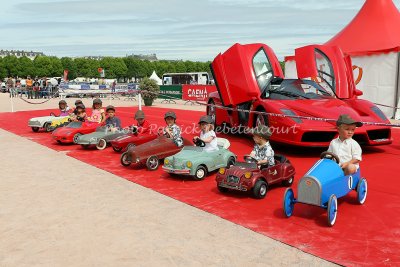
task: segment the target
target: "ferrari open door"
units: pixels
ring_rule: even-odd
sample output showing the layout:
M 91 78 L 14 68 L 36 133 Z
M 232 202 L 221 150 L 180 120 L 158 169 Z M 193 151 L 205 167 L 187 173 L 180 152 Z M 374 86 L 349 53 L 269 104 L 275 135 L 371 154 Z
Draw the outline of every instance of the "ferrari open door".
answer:
M 295 56 L 298 78 L 304 79 L 311 78 L 330 91 L 333 91 L 337 97 L 342 99 L 355 97 L 354 96 L 362 94 L 360 91 L 356 90 L 354 80 L 352 69 L 352 65 L 350 57 L 343 54 L 339 47 L 322 45 L 311 45 L 295 49 Z
M 212 62 L 211 67 L 216 84 L 222 103 L 226 106 L 237 105 L 260 98 L 262 93 L 274 77 L 278 77 L 283 78 L 283 72 L 276 56 L 271 48 L 264 44 L 251 44 L 243 45 L 236 43 L 222 54 L 219 54 Z

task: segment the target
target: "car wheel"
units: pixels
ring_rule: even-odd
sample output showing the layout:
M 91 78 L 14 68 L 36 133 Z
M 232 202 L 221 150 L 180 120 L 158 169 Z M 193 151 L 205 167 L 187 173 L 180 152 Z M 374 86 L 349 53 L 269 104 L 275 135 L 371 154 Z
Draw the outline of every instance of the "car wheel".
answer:
M 291 186 L 293 184 L 294 180 L 294 176 L 290 177 L 289 179 L 281 181 L 283 182 L 281 183 L 285 186 Z
M 254 121 L 254 127 L 256 127 L 262 125 L 269 126 L 269 123 L 267 115 L 261 114 L 257 114 Z M 262 112 L 266 112 L 265 111 L 264 109 L 262 109 L 258 111 Z
M 207 173 L 207 169 L 203 166 L 199 166 L 199 168 L 198 166 L 195 172 L 194 177 L 197 180 L 202 180 L 206 177 Z
M 128 151 L 132 148 L 136 146 L 135 144 L 132 143 L 128 144 L 128 145 L 126 149 L 126 151 Z
M 130 159 L 129 161 L 128 153 L 126 152 L 122 154 L 120 158 L 120 161 L 123 166 L 129 166 L 131 163 Z
M 216 121 L 216 109 L 214 100 L 210 99 L 209 103 L 208 101 L 207 111 L 208 112 L 206 112 L 208 116 L 210 116 L 213 120 L 215 128 L 217 126 Z
M 288 217 L 292 216 L 294 208 L 295 201 L 294 196 L 293 190 L 291 188 L 287 188 L 284 194 L 283 204 L 283 208 L 285 216 Z
M 107 141 L 105 139 L 101 138 L 102 139 L 99 139 L 96 145 L 96 147 L 98 150 L 102 150 L 106 148 L 107 146 Z
M 150 156 L 146 161 L 146 166 L 148 169 L 149 170 L 153 171 L 158 169 L 159 165 L 159 160 L 157 156 Z
M 44 126 L 43 126 L 46 131 L 47 132 L 51 132 L 51 123 L 45 123 Z
M 89 148 L 89 145 L 85 144 L 81 144 L 81 146 L 84 150 L 85 149 Z
M 256 181 L 255 185 L 252 190 L 253 196 L 258 199 L 261 199 L 265 197 L 267 193 L 268 189 L 268 184 L 264 181 L 259 179 L 259 180 Z
M 335 195 L 331 195 L 328 202 L 327 215 L 328 215 L 327 217 L 329 226 L 333 226 L 335 223 L 337 216 L 337 199 Z
M 367 196 L 368 188 L 367 180 L 364 178 L 363 178 L 359 180 L 357 187 L 357 199 L 359 203 L 360 204 L 364 204 L 365 201 Z
M 83 134 L 79 133 L 76 133 L 73 138 L 73 142 L 76 144 L 77 144 L 79 137 Z
M 218 190 L 222 193 L 225 193 L 229 191 L 229 189 L 225 187 L 219 186 L 217 186 Z
M 38 132 L 39 131 L 39 127 L 31 127 L 33 132 Z
M 235 164 L 235 158 L 231 156 L 228 160 L 227 162 L 227 166 L 225 167 L 229 168 L 230 166 Z
M 118 148 L 113 146 L 112 147 L 115 152 L 121 152 L 122 150 L 122 148 Z

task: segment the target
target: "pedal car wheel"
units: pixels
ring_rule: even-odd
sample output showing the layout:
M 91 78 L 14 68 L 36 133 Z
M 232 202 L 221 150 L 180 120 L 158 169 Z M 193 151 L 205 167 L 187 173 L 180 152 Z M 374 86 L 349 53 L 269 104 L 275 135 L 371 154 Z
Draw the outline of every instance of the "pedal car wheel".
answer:
M 368 188 L 367 180 L 364 178 L 363 178 L 359 180 L 357 187 L 357 199 L 359 203 L 360 204 L 364 204 L 365 201 L 367 196 Z
M 126 152 L 122 154 L 120 160 L 121 164 L 124 166 L 129 166 L 131 163 L 130 159 L 129 161 L 128 158 L 128 152 L 127 154 Z
M 225 193 L 229 191 L 229 189 L 225 187 L 219 186 L 217 186 L 218 190 L 222 193 Z
M 230 157 L 227 162 L 227 166 L 225 167 L 229 168 L 230 166 L 235 164 L 235 158 L 234 157 Z
M 39 127 L 31 127 L 33 132 L 38 132 L 39 131 Z
M 268 185 L 265 181 L 261 180 L 257 180 L 254 187 L 253 186 L 252 192 L 254 197 L 258 199 L 261 199 L 265 197 L 267 193 L 268 189 Z
M 102 150 L 106 148 L 107 146 L 107 141 L 105 139 L 101 138 L 102 139 L 99 139 L 96 145 L 96 147 L 98 150 Z
M 335 195 L 331 195 L 328 202 L 327 216 L 328 222 L 329 225 L 332 226 L 334 225 L 337 217 L 337 199 Z
M 285 186 L 291 186 L 293 184 L 294 180 L 294 176 L 290 177 L 289 179 L 282 181 L 282 184 Z
M 293 190 L 291 188 L 287 188 L 284 194 L 283 205 L 284 212 L 286 217 L 288 217 L 292 216 L 294 208 L 295 201 L 294 196 Z
M 81 136 L 81 134 L 80 133 L 76 133 L 73 138 L 73 142 L 76 144 L 78 141 L 79 136 Z
M 46 131 L 47 132 L 51 132 L 51 123 L 46 123 L 45 122 L 44 127 Z
M 119 152 L 123 149 L 121 148 L 117 148 L 113 146 L 112 147 L 115 152 Z
M 203 180 L 207 174 L 207 170 L 204 166 L 200 166 L 196 169 L 194 177 L 196 180 Z
M 153 171 L 158 169 L 159 165 L 159 160 L 157 156 L 152 156 L 148 158 L 146 162 L 146 166 L 148 169 L 149 170 Z

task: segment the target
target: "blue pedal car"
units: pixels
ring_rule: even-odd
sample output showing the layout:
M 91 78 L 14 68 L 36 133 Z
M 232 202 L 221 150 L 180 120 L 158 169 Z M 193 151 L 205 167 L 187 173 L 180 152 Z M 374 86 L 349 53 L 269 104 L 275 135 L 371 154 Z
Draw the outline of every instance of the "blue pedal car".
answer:
M 338 208 L 337 199 L 346 195 L 352 190 L 357 190 L 357 199 L 360 204 L 362 204 L 366 201 L 368 187 L 366 178 L 361 178 L 360 169 L 355 173 L 351 175 L 345 175 L 339 164 L 339 158 L 335 154 L 328 152 L 323 152 L 319 161 L 315 163 L 313 167 L 300 179 L 298 186 L 298 199 L 295 198 L 293 190 L 289 187 L 285 192 L 283 202 L 283 207 L 285 215 L 289 218 L 293 213 L 295 203 L 301 203 L 319 206 L 327 210 L 328 223 L 331 227 L 335 224 Z

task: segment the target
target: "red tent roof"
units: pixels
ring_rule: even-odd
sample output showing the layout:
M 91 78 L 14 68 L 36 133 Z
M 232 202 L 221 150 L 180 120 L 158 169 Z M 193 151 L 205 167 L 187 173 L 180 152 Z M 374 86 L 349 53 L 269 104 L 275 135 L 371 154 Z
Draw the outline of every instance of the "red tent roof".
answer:
M 340 32 L 326 43 L 327 45 L 338 46 L 347 54 L 352 55 L 358 55 L 373 54 L 379 52 L 383 52 L 400 51 L 400 13 L 399 11 L 391 0 L 366 0 L 365 4 L 351 22 Z

